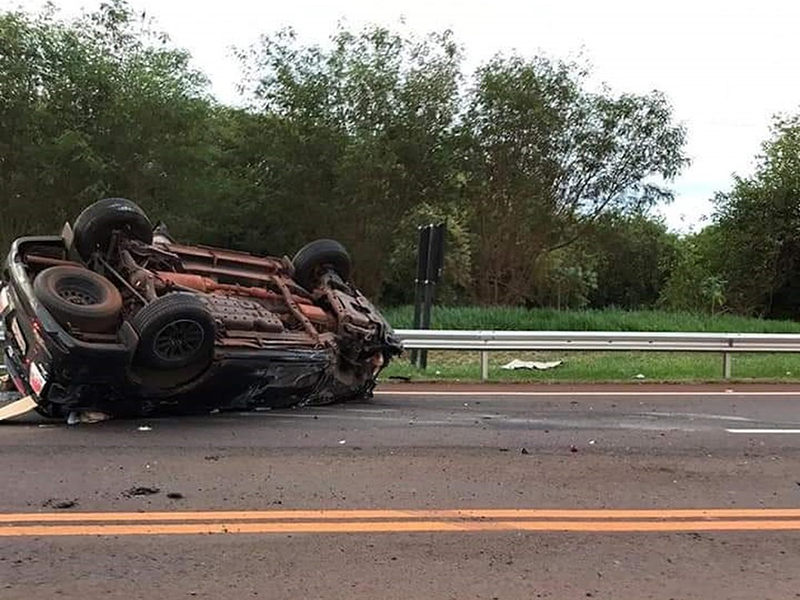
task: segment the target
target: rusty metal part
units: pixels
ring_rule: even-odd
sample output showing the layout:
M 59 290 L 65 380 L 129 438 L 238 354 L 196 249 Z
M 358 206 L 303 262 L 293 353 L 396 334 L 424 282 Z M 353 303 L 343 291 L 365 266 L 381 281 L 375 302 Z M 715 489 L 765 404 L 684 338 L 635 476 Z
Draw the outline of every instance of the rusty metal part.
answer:
M 157 283 L 152 273 L 143 270 L 134 272 L 130 277 L 130 280 L 134 288 L 142 291 L 146 299 L 145 302 L 153 302 L 157 297 L 156 289 Z
M 277 314 L 287 312 L 300 321 L 308 335 L 316 336 L 318 332 L 313 323 L 330 329 L 334 324 L 334 318 L 321 308 L 313 305 L 309 299 L 290 295 L 294 308 L 286 301 L 286 296 L 263 288 L 241 286 L 237 284 L 221 284 L 210 278 L 188 273 L 156 272 L 155 276 L 161 290 L 171 287 L 190 289 L 203 293 L 215 318 L 228 328 L 252 331 L 257 330 L 271 330 L 284 331 L 284 326 Z M 248 297 L 266 301 L 273 306 L 266 307 L 244 299 Z M 309 320 L 310 331 L 297 313 Z
M 157 284 L 160 289 L 170 284 L 187 288 L 202 292 L 209 293 L 213 291 L 216 285 L 215 280 L 198 275 L 193 274 L 156 271 L 155 274 L 157 278 Z
M 338 320 L 340 327 L 347 325 L 356 327 L 357 329 L 369 330 L 375 321 L 372 314 L 371 306 L 366 306 L 361 303 L 358 296 L 355 297 L 333 288 L 325 286 L 321 296 L 326 298 Z
M 98 255 L 97 257 L 97 261 L 121 283 L 127 288 L 144 303 L 148 302 L 135 288 L 131 283 L 111 266 L 104 258 Z M 135 270 L 144 270 L 138 267 L 137 266 Z
M 216 294 L 201 294 L 201 298 L 206 304 L 215 320 L 223 323 L 228 330 L 258 331 L 280 333 L 284 332 L 285 328 L 280 318 L 257 301 L 239 297 L 235 297 Z
M 210 294 L 219 292 L 233 296 L 249 296 L 276 303 L 284 303 L 284 295 L 266 289 L 227 283 L 218 283 L 209 277 L 187 273 L 173 273 L 158 271 L 156 275 L 159 281 L 179 287 L 187 288 Z M 297 303 L 299 309 L 309 320 L 329 327 L 333 326 L 334 318 L 319 307 L 314 305 L 308 298 L 291 294 L 292 300 Z
M 190 257 L 211 262 L 211 267 L 219 267 L 221 263 L 232 263 L 237 266 L 245 266 L 258 267 L 259 271 L 271 274 L 279 273 L 286 270 L 284 262 L 278 259 L 258 257 L 244 252 L 200 246 L 188 246 L 177 244 L 168 244 L 163 246 L 169 251 L 181 257 L 185 265 L 187 262 L 198 268 L 203 268 L 202 263 L 192 263 L 183 257 Z
M 286 305 L 295 317 L 300 322 L 307 333 L 319 343 L 319 334 L 309 319 L 300 309 L 298 305 L 286 284 L 281 278 L 276 277 L 272 279 L 280 289 Z
M 189 273 L 178 273 L 158 271 L 155 275 L 164 282 L 189 288 L 206 293 L 223 292 L 240 296 L 251 296 L 275 302 L 283 302 L 283 295 L 260 287 L 244 286 L 237 284 L 227 284 L 219 283 L 211 278 Z M 312 305 L 311 299 L 293 295 L 294 300 L 299 304 Z
M 272 346 L 306 346 L 315 345 L 315 341 L 311 339 L 307 333 L 300 331 L 293 332 L 289 331 L 284 331 L 283 333 L 256 331 L 230 330 L 226 335 L 221 343 L 229 345 L 236 345 L 232 342 L 240 340 L 256 340 L 260 344 Z M 335 346 L 335 338 L 334 334 L 328 333 L 319 334 L 319 346 Z
M 123 248 L 132 254 L 144 259 L 145 263 L 143 266 L 150 268 L 150 263 L 154 262 L 161 265 L 162 270 L 166 265 L 171 269 L 181 270 L 182 266 L 182 260 L 178 255 L 156 245 L 149 245 L 136 240 L 128 240 L 123 243 Z
M 221 267 L 206 265 L 194 262 L 184 261 L 182 266 L 186 272 L 201 275 L 239 279 L 243 279 L 255 281 L 266 282 L 272 281 L 273 276 L 268 273 L 251 270 L 232 267 Z
M 50 266 L 75 266 L 85 268 L 83 265 L 78 262 L 50 257 L 33 254 L 27 254 L 25 257 L 26 262 L 31 265 Z
M 282 304 L 286 301 L 284 295 L 262 288 L 241 286 L 237 284 L 220 284 L 210 278 L 188 273 L 156 272 L 157 279 L 166 284 L 191 289 L 209 294 L 220 293 L 233 296 L 247 296 Z M 334 324 L 334 319 L 320 307 L 313 305 L 310 299 L 295 295 L 291 295 L 293 301 L 298 305 L 299 311 L 311 321 L 330 327 Z
M 143 303 L 151 302 L 157 298 L 156 290 L 155 277 L 152 272 L 138 265 L 127 250 L 121 250 L 119 254 L 123 269 L 129 274 L 130 283 L 122 281 Z
M 333 325 L 336 320 L 323 309 L 317 306 L 310 304 L 298 304 L 299 309 L 307 318 L 313 322 L 325 325 L 325 326 L 329 327 Z

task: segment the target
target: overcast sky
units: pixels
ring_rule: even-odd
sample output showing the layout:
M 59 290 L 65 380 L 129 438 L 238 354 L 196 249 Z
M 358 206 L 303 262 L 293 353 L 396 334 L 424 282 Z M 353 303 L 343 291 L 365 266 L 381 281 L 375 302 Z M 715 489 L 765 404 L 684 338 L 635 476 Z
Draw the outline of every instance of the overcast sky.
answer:
M 466 0 L 409 0 L 399 3 L 359 0 L 320 1 L 304 0 L 132 0 L 132 5 L 154 17 L 160 28 L 168 32 L 176 44 L 187 48 L 195 57 L 196 65 L 209 76 L 218 99 L 235 102 L 238 67 L 229 48 L 251 44 L 261 35 L 291 24 L 306 42 L 325 42 L 341 20 L 355 27 L 368 23 L 395 25 L 404 18 L 407 28 L 420 34 L 450 28 L 464 48 L 470 69 L 499 51 L 569 58 L 581 54 L 590 60 L 596 77 L 616 91 L 646 92 L 656 88 L 665 92 L 674 104 L 676 117 L 689 128 L 688 153 L 694 162 L 674 184 L 676 202 L 662 210 L 672 228 L 684 231 L 701 223 L 701 218 L 712 210 L 709 201 L 715 191 L 729 189 L 732 173 L 749 174 L 762 141 L 767 138 L 772 115 L 781 112 L 800 112 L 800 4 L 794 0 L 764 0 L 745 2 L 734 0 L 675 0 L 656 2 L 645 0 L 497 0 L 486 2 Z M 99 0 L 52 0 L 68 14 L 99 6 Z M 0 8 L 24 6 L 33 10 L 45 3 L 41 0 L 0 0 Z

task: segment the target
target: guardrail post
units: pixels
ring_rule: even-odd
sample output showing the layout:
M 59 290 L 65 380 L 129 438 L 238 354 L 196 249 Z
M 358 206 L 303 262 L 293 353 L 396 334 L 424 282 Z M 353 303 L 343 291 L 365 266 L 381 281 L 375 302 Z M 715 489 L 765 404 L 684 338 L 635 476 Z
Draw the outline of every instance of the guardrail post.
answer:
M 482 381 L 486 381 L 489 376 L 489 352 L 484 350 L 480 352 L 481 378 Z
M 731 369 L 732 365 L 731 354 L 727 352 L 723 352 L 723 379 L 731 379 Z

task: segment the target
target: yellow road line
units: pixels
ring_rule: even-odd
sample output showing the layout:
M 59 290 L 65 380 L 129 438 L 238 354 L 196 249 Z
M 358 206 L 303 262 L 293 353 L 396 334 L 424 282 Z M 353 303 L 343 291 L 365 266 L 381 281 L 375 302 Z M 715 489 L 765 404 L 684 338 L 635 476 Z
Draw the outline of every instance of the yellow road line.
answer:
M 217 534 L 372 533 L 454 532 L 490 532 L 513 531 L 564 532 L 672 532 L 717 531 L 775 531 L 800 530 L 800 520 L 698 521 L 669 521 L 659 522 L 625 521 L 553 521 L 395 521 L 373 522 L 356 521 L 346 522 L 260 523 L 195 523 L 173 524 L 138 524 L 40 525 L 0 526 L 0 537 L 93 536 Z
M 181 512 L 129 512 L 11 513 L 0 514 L 0 523 L 132 522 L 229 521 L 354 520 L 376 520 L 463 519 L 659 519 L 755 519 L 800 518 L 800 509 L 780 509 L 555 509 L 471 509 L 387 510 L 281 510 L 259 511 L 203 511 Z

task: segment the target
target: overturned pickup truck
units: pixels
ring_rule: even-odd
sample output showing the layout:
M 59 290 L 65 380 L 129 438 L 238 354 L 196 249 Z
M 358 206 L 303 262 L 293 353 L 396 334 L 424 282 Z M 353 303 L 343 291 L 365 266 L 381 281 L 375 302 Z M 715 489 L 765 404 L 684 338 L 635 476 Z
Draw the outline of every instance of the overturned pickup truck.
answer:
M 175 243 L 161 226 L 154 230 L 148 217 L 133 201 L 113 197 L 88 206 L 59 236 L 25 237 L 14 241 L 3 272 L 0 313 L 5 331 L 4 356 L 8 374 L 21 394 L 34 397 L 39 413 L 59 417 L 73 411 L 99 411 L 110 414 L 132 415 L 164 410 L 246 409 L 351 400 L 370 396 L 379 372 L 402 349 L 388 323 L 350 281 L 352 263 L 344 247 L 332 240 L 318 240 L 303 247 L 291 260 Z

